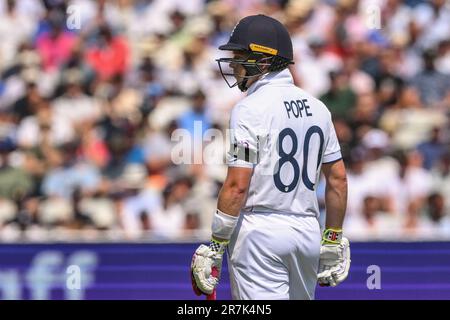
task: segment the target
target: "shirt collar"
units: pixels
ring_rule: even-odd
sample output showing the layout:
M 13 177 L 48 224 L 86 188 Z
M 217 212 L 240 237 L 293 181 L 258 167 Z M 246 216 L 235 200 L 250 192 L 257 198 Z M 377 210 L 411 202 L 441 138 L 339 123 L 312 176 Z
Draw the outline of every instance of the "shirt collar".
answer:
M 271 72 L 264 75 L 249 87 L 247 91 L 247 96 L 251 94 L 261 87 L 268 84 L 273 84 L 277 85 L 284 84 L 293 84 L 293 78 L 288 68 L 285 69 L 277 72 Z

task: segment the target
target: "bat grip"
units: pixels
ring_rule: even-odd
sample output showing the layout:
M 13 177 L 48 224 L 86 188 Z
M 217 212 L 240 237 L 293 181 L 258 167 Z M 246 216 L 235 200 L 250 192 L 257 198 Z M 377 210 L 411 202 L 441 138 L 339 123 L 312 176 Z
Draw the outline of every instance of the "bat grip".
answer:
M 216 288 L 215 288 L 212 293 L 206 296 L 206 300 L 216 300 Z M 219 273 L 217 268 L 216 267 L 212 267 L 211 274 L 212 276 L 217 277 Z

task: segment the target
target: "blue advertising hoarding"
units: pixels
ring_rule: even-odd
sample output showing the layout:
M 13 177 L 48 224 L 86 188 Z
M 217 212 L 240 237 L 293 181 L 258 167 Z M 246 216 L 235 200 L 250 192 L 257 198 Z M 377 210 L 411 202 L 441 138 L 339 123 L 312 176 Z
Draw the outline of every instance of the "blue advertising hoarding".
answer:
M 0 299 L 136 299 L 163 300 L 200 299 L 192 293 L 189 275 L 189 266 L 192 254 L 199 244 L 145 244 L 123 243 L 99 243 L 91 244 L 77 243 L 69 244 L 0 244 Z M 317 288 L 316 299 L 450 299 L 450 242 L 400 243 L 380 243 L 351 243 L 352 263 L 348 279 L 336 288 Z M 222 278 L 218 291 L 217 299 L 231 299 L 227 268 L 225 261 Z

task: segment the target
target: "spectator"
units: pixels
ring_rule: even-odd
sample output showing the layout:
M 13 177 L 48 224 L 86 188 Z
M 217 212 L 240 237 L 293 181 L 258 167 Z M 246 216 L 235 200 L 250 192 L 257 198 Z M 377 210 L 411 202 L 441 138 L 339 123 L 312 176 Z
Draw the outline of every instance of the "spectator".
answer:
M 4 198 L 14 200 L 20 200 L 27 195 L 33 189 L 33 182 L 30 176 L 20 167 L 16 168 L 10 165 L 10 156 L 15 147 L 14 143 L 9 139 L 2 138 L 0 141 L 0 198 Z
M 171 139 L 173 133 L 178 127 L 176 121 L 172 121 L 166 126 L 165 130 L 161 131 L 155 130 L 151 128 L 148 128 L 144 138 L 143 145 L 146 159 L 149 170 L 151 175 L 158 175 L 162 173 L 169 167 L 173 164 L 172 157 L 172 153 L 173 143 Z
M 399 167 L 396 176 L 384 177 L 385 187 L 392 196 L 393 206 L 394 212 L 403 216 L 404 226 L 407 230 L 415 230 L 418 225 L 419 214 L 424 207 L 426 200 L 430 193 L 431 189 L 431 175 L 426 170 L 422 168 L 422 159 L 419 153 L 415 151 L 411 151 L 407 153 L 403 152 L 399 152 L 395 155 L 399 163 Z
M 374 78 L 377 91 L 380 92 L 381 107 L 384 108 L 388 107 L 396 102 L 398 98 L 398 94 L 404 85 L 404 81 L 399 75 L 400 72 L 397 70 L 398 66 L 398 54 L 394 48 L 387 48 L 380 53 L 379 66 L 376 74 Z
M 201 220 L 198 213 L 187 213 L 186 215 L 185 224 L 183 228 L 184 230 L 184 235 L 188 237 L 193 236 L 195 236 L 195 232 L 200 229 L 201 225 Z
M 0 16 L 0 39 L 2 39 L 0 46 L 0 58 L 1 56 L 0 68 L 9 66 L 13 62 L 19 46 L 28 40 L 33 30 L 33 21 L 21 12 L 17 10 L 16 0 L 5 0 L 6 7 L 5 10 Z
M 391 142 L 388 135 L 382 130 L 368 127 L 362 135 L 361 144 L 367 151 L 366 157 L 366 161 L 364 168 L 367 179 L 372 181 L 373 190 L 371 195 L 373 199 L 369 199 L 366 204 L 369 211 L 378 200 L 380 205 L 378 210 L 389 213 L 393 215 L 396 213 L 394 206 L 394 202 L 393 195 L 385 185 L 385 180 L 381 183 L 377 183 L 380 176 L 387 177 L 396 177 L 398 169 L 398 163 L 394 158 L 390 156 Z
M 101 117 L 101 111 L 98 102 L 92 97 L 84 93 L 82 85 L 82 74 L 76 68 L 71 70 L 67 70 L 64 75 L 64 88 L 62 96 L 54 100 L 52 107 L 53 110 L 59 117 L 64 118 L 69 122 L 75 130 L 79 124 L 86 122 L 95 122 Z
M 188 130 L 193 138 L 195 133 L 203 135 L 205 131 L 211 128 L 211 123 L 206 113 L 207 107 L 205 104 L 205 94 L 201 91 L 197 91 L 192 98 L 192 108 L 188 111 L 181 115 L 178 121 L 178 127 L 184 129 Z M 197 126 L 200 131 L 196 130 Z
M 158 193 L 151 188 L 147 188 L 148 176 L 147 170 L 144 166 L 136 164 L 130 164 L 125 169 L 122 175 L 118 181 L 119 185 L 120 206 L 119 217 L 121 225 L 127 237 L 132 238 L 141 237 L 144 233 L 149 231 L 152 227 L 151 215 L 162 207 L 162 201 Z
M 137 127 L 142 123 L 143 117 L 141 113 L 143 111 L 139 108 L 143 105 L 143 98 L 141 92 L 129 86 L 125 85 L 123 76 L 118 74 L 113 77 L 110 82 L 113 86 L 113 92 L 110 97 L 111 99 L 111 105 L 112 111 L 116 116 L 129 121 L 131 125 Z
M 139 79 L 137 81 L 136 87 L 139 91 L 143 93 L 143 101 L 142 108 L 143 116 L 147 117 L 149 114 L 155 107 L 160 98 L 164 95 L 165 88 L 164 87 L 156 76 L 156 69 L 151 59 L 148 58 L 143 60 L 139 68 L 138 75 Z
M 17 139 L 20 146 L 24 148 L 30 148 L 38 146 L 40 144 L 49 144 L 53 146 L 61 145 L 70 141 L 75 138 L 75 132 L 70 122 L 63 115 L 55 113 L 51 108 L 49 104 L 51 102 L 47 99 L 42 99 L 36 106 L 35 114 L 27 117 L 21 121 L 17 131 Z
M 359 70 L 359 62 L 356 56 L 350 56 L 345 60 L 343 68 L 344 72 L 348 75 L 349 82 L 351 90 L 355 92 L 357 95 L 373 93 L 375 87 L 375 83 L 373 79 L 369 75 L 363 71 Z
M 417 148 L 424 160 L 423 163 L 424 169 L 431 170 L 434 165 L 443 157 L 446 152 L 448 148 L 448 141 L 443 141 L 442 130 L 438 127 L 434 127 L 431 131 L 430 136 L 428 140 L 418 145 Z
M 303 57 L 301 57 L 297 69 L 303 89 L 312 94 L 323 95 L 330 89 L 330 83 L 329 72 L 335 72 L 343 67 L 341 58 L 331 51 L 327 50 L 327 44 L 326 40 L 318 37 L 310 40 L 309 45 L 310 51 L 306 50 Z M 315 77 L 309 77 L 310 74 L 315 74 Z
M 445 74 L 450 75 L 450 40 L 445 40 L 439 43 L 437 57 L 435 61 L 436 69 L 441 71 L 441 72 Z
M 38 212 L 39 199 L 34 197 L 26 197 L 16 200 L 18 210 L 14 218 L 6 223 L 10 225 L 15 225 L 22 231 L 28 230 L 34 227 L 39 227 L 40 224 Z
M 369 198 L 374 198 L 376 187 L 376 180 L 370 177 L 365 167 L 367 160 L 367 151 L 362 148 L 358 148 L 353 150 L 348 161 L 349 165 L 348 180 L 348 201 L 346 217 L 347 223 L 350 225 L 355 223 L 364 218 L 363 214 L 365 205 L 367 204 Z M 366 215 L 366 218 L 370 221 L 371 215 Z M 349 227 L 353 229 L 353 226 Z
M 41 33 L 36 40 L 36 47 L 41 59 L 45 71 L 49 72 L 58 70 L 57 69 L 68 61 L 76 45 L 77 40 L 75 35 L 65 30 L 64 29 L 65 20 L 64 17 L 64 13 L 54 10 L 49 13 L 49 31 Z
M 450 232 L 450 216 L 445 206 L 445 200 L 442 195 L 437 193 L 432 193 L 427 199 L 427 204 L 428 208 L 427 212 L 432 223 L 437 230 L 435 231 L 446 233 Z
M 80 188 L 76 188 L 72 195 L 72 202 L 74 215 L 72 220 L 68 222 L 68 228 L 74 229 L 78 229 L 91 228 L 95 226 L 93 221 L 91 217 L 84 211 L 81 205 L 82 195 Z
M 107 25 L 103 25 L 99 27 L 99 33 L 97 41 L 95 45 L 87 50 L 86 55 L 87 62 L 101 80 L 106 80 L 111 78 L 116 75 L 121 75 L 123 76 L 128 69 L 129 65 L 129 54 L 127 41 L 123 38 L 113 34 L 109 26 Z
M 25 95 L 14 103 L 12 108 L 12 112 L 16 117 L 19 124 L 23 119 L 36 113 L 37 104 L 41 102 L 42 98 L 37 87 L 36 83 L 31 82 L 26 85 L 26 91 Z
M 420 143 L 426 140 L 426 137 L 433 127 L 444 125 L 447 121 L 446 116 L 438 110 L 434 109 L 426 109 L 420 99 L 417 88 L 408 86 L 402 89 L 399 95 L 399 99 L 397 104 L 391 107 L 385 112 L 381 116 L 379 123 L 380 127 L 391 135 L 394 147 L 405 149 L 410 148 L 414 148 Z
M 450 214 L 450 153 L 447 151 L 441 158 L 431 171 L 432 179 L 432 189 L 433 193 L 441 195 L 444 200 L 444 207 L 445 205 L 444 211 Z
M 416 87 L 419 92 L 422 101 L 427 108 L 430 108 L 441 101 L 448 93 L 450 89 L 450 75 L 441 73 L 440 71 L 436 70 L 435 66 L 436 52 L 433 50 L 429 50 L 424 52 L 422 56 L 424 63 L 424 70 L 418 74 L 412 79 L 411 84 Z
M 420 35 L 417 41 L 420 47 L 425 49 L 429 49 L 437 45 L 438 42 L 444 39 L 448 39 L 450 36 L 450 10 L 446 1 L 444 0 L 433 0 L 424 2 L 414 8 L 414 18 L 420 32 Z
M 329 109 L 333 116 L 342 118 L 347 120 L 351 118 L 351 113 L 356 103 L 356 95 L 348 85 L 348 76 L 341 71 L 336 72 L 330 72 L 329 76 L 331 84 L 330 90 L 320 97 L 320 99 Z
M 378 106 L 377 101 L 375 95 L 370 92 L 369 93 L 361 94 L 357 96 L 357 101 L 354 109 L 352 114 L 353 122 L 359 126 L 367 125 L 370 126 L 375 126 L 377 121 L 378 111 Z
M 355 142 L 355 135 L 353 131 L 348 122 L 343 119 L 337 118 L 339 117 L 334 117 L 333 122 L 341 149 L 341 152 L 344 158 L 344 159 L 348 159 L 350 155 L 351 151 L 354 146 Z
M 173 184 L 169 184 L 163 192 L 163 205 L 161 209 L 154 212 L 150 217 L 153 232 L 156 237 L 160 238 L 173 239 L 181 236 L 188 225 L 187 223 L 193 218 L 188 216 L 183 209 L 182 203 L 186 198 L 192 187 L 192 180 L 184 178 L 178 178 Z
M 92 123 L 88 122 L 82 124 L 81 128 L 81 137 L 80 156 L 82 157 L 95 166 L 101 169 L 105 168 L 109 161 L 111 156 L 104 140 L 100 136 L 99 131 Z
M 57 152 L 58 158 L 45 175 L 42 185 L 42 191 L 46 196 L 53 197 L 62 197 L 68 199 L 72 197 L 74 192 L 79 188 L 83 195 L 87 195 L 95 193 L 100 186 L 101 178 L 100 173 L 97 168 L 92 165 L 78 159 L 76 155 L 79 145 L 77 142 L 71 142 L 62 146 Z

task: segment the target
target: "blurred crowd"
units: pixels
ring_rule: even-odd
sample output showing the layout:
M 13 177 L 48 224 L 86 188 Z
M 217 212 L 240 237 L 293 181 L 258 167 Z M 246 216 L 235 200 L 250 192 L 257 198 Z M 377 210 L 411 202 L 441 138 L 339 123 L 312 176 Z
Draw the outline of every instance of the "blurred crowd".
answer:
M 216 47 L 226 41 L 236 22 L 246 15 L 263 13 L 279 19 L 287 26 L 293 40 L 295 63 L 291 68 L 296 84 L 321 99 L 331 111 L 348 170 L 349 192 L 347 217 L 344 229 L 349 236 L 359 239 L 421 237 L 450 238 L 450 0 L 248 0 L 244 1 L 228 0 L 0 0 L 0 240 L 41 240 L 53 235 L 89 235 L 108 234 L 114 239 L 135 239 L 170 240 L 207 235 L 219 190 L 227 169 L 221 163 L 181 164 L 173 162 L 174 131 L 182 128 L 193 134 L 198 128 L 202 135 L 208 129 L 227 130 L 230 109 L 244 95 L 235 88 L 230 90 L 221 77 L 214 59 L 224 56 Z M 194 157 L 210 146 L 225 154 L 224 141 L 207 139 L 192 147 Z M 317 191 L 324 218 L 324 184 L 322 180 Z

